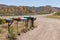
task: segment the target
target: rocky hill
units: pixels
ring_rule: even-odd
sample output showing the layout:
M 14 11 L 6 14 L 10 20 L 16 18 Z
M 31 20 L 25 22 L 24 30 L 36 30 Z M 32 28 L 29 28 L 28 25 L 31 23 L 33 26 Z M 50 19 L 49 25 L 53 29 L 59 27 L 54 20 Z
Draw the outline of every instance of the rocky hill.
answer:
M 0 4 L 0 15 L 27 15 L 34 14 L 32 15 L 37 14 L 47 14 L 53 12 L 60 12 L 60 8 L 56 7 L 53 7 L 49 5 L 45 6 L 35 7 L 23 6 L 12 6 L 8 5 Z

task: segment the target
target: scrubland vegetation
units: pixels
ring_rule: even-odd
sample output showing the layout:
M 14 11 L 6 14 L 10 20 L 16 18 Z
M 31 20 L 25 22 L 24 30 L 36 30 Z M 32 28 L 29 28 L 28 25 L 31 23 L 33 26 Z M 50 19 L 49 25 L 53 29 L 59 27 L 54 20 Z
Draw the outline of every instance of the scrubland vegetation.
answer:
M 55 18 L 60 19 L 60 13 L 56 13 L 54 14 L 46 17 L 51 18 Z
M 17 36 L 20 35 L 22 34 L 20 33 L 25 33 L 30 30 L 35 29 L 31 27 L 30 28 L 26 28 L 25 23 L 21 21 L 21 22 L 18 23 L 18 29 L 17 31 L 17 26 L 16 21 L 14 21 L 10 28 L 10 33 L 8 33 L 8 24 L 7 24 L 5 19 L 1 19 L 3 20 L 0 20 L 0 26 L 1 24 L 0 29 L 0 39 L 4 40 L 4 36 L 5 38 L 5 40 L 17 40 Z M 2 25 L 5 24 L 5 26 Z M 18 34 L 17 32 L 18 30 Z M 29 23 L 30 23 L 30 22 L 29 21 Z M 2 37 L 2 35 L 3 35 L 3 36 Z

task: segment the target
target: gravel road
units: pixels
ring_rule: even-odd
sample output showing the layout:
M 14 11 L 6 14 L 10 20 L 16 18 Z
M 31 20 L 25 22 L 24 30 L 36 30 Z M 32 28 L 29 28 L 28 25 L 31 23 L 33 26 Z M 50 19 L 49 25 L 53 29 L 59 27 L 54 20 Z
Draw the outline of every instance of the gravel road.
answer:
M 60 19 L 57 19 L 47 18 L 43 15 L 41 16 L 37 16 L 36 24 L 38 24 L 37 28 L 35 28 L 35 29 L 23 34 L 22 35 L 17 37 L 18 39 L 19 40 L 60 40 Z

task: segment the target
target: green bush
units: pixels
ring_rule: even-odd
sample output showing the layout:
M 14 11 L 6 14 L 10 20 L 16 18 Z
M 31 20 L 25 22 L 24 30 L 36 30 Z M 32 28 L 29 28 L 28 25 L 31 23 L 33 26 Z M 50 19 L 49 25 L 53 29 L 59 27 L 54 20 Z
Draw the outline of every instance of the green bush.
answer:
M 15 27 L 11 27 L 10 30 L 10 32 L 8 34 L 9 40 L 16 40 L 17 34 L 15 29 L 13 28 Z
M 0 19 L 0 24 L 2 24 L 6 23 L 6 20 L 4 19 Z
M 2 19 L 2 24 L 6 23 L 6 20 L 4 19 Z

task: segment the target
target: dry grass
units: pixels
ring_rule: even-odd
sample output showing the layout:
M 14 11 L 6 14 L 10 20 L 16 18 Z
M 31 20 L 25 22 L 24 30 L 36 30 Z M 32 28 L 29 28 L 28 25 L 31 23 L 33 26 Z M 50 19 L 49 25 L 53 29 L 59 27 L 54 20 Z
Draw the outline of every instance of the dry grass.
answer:
M 7 40 L 6 37 L 7 39 L 8 30 L 7 25 L 8 27 L 8 24 L 4 24 L 1 26 L 1 30 L 0 31 L 1 31 L 0 36 L 0 40 L 5 40 L 3 39 Z M 30 30 L 27 30 L 27 28 L 25 28 L 25 23 L 21 21 L 21 22 L 18 23 L 18 33 L 22 34 L 20 33 L 25 33 Z M 16 30 L 17 30 L 16 27 L 17 29 L 16 22 L 15 20 L 14 23 L 10 26 L 12 27 L 13 25 Z M 33 28 L 32 27 L 32 29 L 33 29 Z
M 60 16 L 54 15 L 50 15 L 52 16 L 46 16 L 49 18 L 53 18 L 60 19 Z

